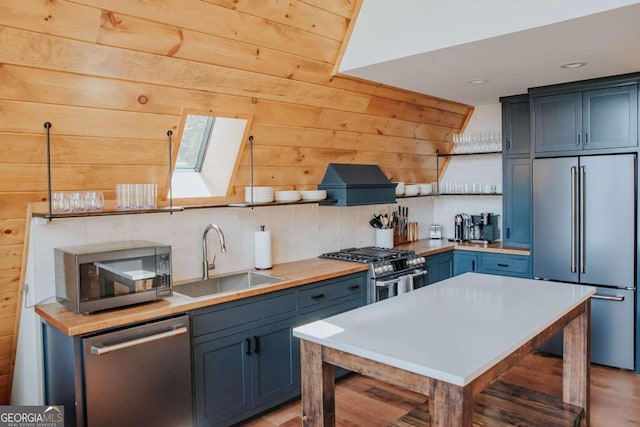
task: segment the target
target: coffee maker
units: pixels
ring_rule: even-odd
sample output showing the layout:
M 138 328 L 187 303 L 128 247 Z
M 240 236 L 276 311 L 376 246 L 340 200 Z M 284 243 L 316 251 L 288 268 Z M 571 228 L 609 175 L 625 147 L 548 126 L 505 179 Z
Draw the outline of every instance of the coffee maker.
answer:
M 472 227 L 471 216 L 465 213 L 460 213 L 455 215 L 454 222 L 454 241 L 459 242 L 467 241 L 471 239 L 471 232 L 473 229 Z
M 499 221 L 499 215 L 488 213 L 481 213 L 480 215 L 471 215 L 471 221 L 470 242 L 488 244 L 499 240 L 499 231 L 498 227 Z

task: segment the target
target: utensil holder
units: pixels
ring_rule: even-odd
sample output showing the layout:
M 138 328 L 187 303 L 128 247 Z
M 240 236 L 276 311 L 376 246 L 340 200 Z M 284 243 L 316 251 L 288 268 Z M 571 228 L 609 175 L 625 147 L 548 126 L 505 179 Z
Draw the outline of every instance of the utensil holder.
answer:
M 394 228 L 389 228 L 387 229 L 375 229 L 375 246 L 383 248 L 394 248 Z

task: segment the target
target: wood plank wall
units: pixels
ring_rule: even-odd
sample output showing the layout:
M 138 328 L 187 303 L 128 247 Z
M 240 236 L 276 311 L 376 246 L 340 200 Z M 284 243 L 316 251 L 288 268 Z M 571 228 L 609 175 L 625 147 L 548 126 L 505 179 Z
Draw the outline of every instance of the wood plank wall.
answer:
M 255 142 L 255 185 L 272 185 L 282 188 L 313 188 L 321 179 L 328 162 L 378 163 L 390 179 L 424 183 L 435 180 L 435 149 L 448 150 L 453 133 L 463 127 L 472 113 L 472 107 L 367 82 L 331 75 L 348 27 L 358 8 L 357 0 L 0 0 L 0 403 L 8 403 L 20 276 L 28 202 L 46 201 L 45 121 L 52 122 L 52 190 L 101 190 L 112 200 L 116 182 L 154 182 L 163 187 L 167 173 L 167 129 L 176 132 L 183 108 L 252 114 Z M 245 151 L 233 187 L 238 190 L 249 182 L 248 155 Z

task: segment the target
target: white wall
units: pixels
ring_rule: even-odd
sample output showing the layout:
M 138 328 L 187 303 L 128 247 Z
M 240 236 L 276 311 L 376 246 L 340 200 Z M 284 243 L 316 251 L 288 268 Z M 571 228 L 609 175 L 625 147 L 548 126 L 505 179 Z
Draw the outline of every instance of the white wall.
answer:
M 73 245 L 132 240 L 136 239 L 149 240 L 172 245 L 173 264 L 172 269 L 174 281 L 179 282 L 199 278 L 202 273 L 202 233 L 208 223 L 218 224 L 225 234 L 227 253 L 220 253 L 216 235 L 209 233 L 209 256 L 216 255 L 216 274 L 253 268 L 254 233 L 261 224 L 272 231 L 272 259 L 274 264 L 313 258 L 323 253 L 349 247 L 373 245 L 375 241 L 374 230 L 368 223 L 374 214 L 396 209 L 397 205 L 381 205 L 354 207 L 334 207 L 310 204 L 275 207 L 197 209 L 171 214 L 121 215 L 32 222 L 27 285 L 30 291 L 24 299 L 27 307 L 55 297 L 53 248 Z M 38 319 L 32 308 L 24 308 L 22 314 L 12 398 L 12 404 L 43 404 L 41 336 Z M 410 220 L 419 222 L 420 238 L 426 238 L 429 224 L 433 223 L 433 200 L 429 198 L 403 199 L 400 204 L 409 207 Z
M 498 196 L 440 196 L 434 202 L 434 220 L 443 227 L 443 237 L 453 238 L 454 232 L 453 223 L 455 215 L 459 213 L 478 214 L 482 212 L 488 212 L 502 215 L 502 198 Z M 483 156 L 475 156 L 453 157 L 441 180 L 460 183 L 467 182 L 479 182 L 498 185 L 502 185 L 502 161 L 500 155 L 485 155 Z M 501 104 L 496 104 L 477 106 L 464 133 L 486 132 L 501 129 Z
M 484 0 L 456 0 L 452 1 L 430 0 L 405 0 L 399 1 L 365 0 L 362 6 L 340 67 L 341 72 L 381 62 L 458 45 L 551 24 L 629 5 L 639 3 L 632 0 Z

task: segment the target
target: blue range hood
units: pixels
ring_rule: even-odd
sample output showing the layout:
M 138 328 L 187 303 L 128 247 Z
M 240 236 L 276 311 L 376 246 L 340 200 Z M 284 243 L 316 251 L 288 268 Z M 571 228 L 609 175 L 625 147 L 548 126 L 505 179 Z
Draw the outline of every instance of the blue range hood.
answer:
M 377 165 L 351 164 L 345 164 L 329 163 L 322 181 L 317 188 L 327 191 L 327 197 L 337 201 L 336 206 L 351 206 L 396 203 L 395 184 L 388 179 Z

